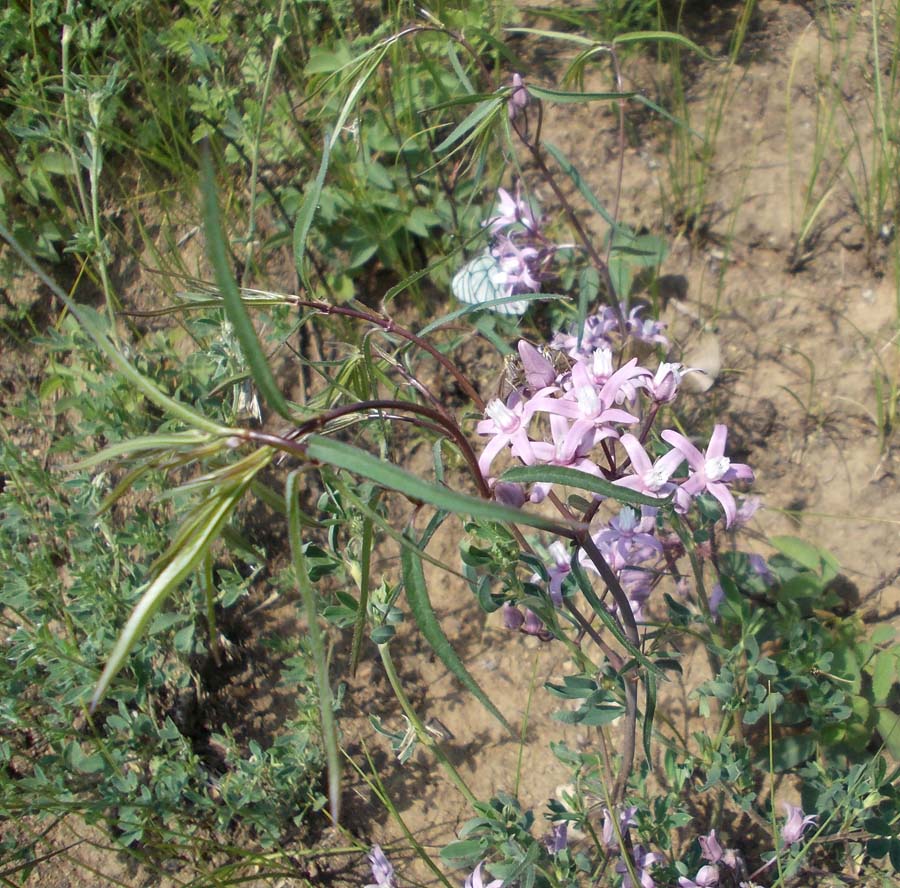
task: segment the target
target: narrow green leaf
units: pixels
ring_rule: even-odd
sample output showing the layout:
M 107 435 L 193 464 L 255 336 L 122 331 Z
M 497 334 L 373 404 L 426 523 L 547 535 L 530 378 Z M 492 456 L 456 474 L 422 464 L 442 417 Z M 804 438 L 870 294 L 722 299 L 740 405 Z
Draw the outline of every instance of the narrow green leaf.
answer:
M 572 572 L 580 589 L 595 613 L 618 641 L 632 657 L 654 675 L 660 675 L 662 671 L 628 640 L 618 622 L 600 600 L 584 570 L 578 561 L 576 548 L 571 561 Z
M 562 41 L 575 43 L 580 45 L 591 46 L 597 45 L 595 41 L 585 37 L 576 34 L 523 27 L 505 28 L 508 33 L 523 33 Z
M 648 672 L 645 676 L 644 682 L 646 691 L 646 700 L 643 724 L 642 727 L 642 739 L 645 756 L 648 764 L 652 763 L 651 754 L 651 743 L 653 728 L 653 724 L 657 700 L 657 685 L 656 676 L 652 673 Z
M 121 633 L 99 679 L 90 704 L 92 712 L 106 692 L 113 678 L 122 667 L 128 655 L 166 598 L 197 566 L 229 517 L 243 494 L 245 487 L 241 486 L 232 490 L 226 495 L 210 500 L 199 510 L 204 519 L 190 538 L 186 540 L 181 550 L 169 560 L 165 567 L 143 594 Z
M 616 227 L 615 221 L 593 192 L 576 167 L 569 161 L 558 147 L 549 142 L 544 142 L 543 146 L 562 170 L 570 179 L 588 203 L 612 229 Z
M 566 467 L 544 465 L 535 467 L 521 466 L 511 467 L 502 473 L 501 480 L 518 483 L 548 482 L 590 491 L 621 502 L 630 504 L 663 507 L 671 503 L 672 497 L 658 498 L 636 492 L 582 471 Z
M 363 527 L 360 556 L 360 597 L 353 632 L 350 657 L 350 676 L 355 676 L 358 665 L 367 613 L 368 605 L 370 581 L 371 557 L 374 538 L 372 517 L 365 516 L 363 522 Z M 380 491 L 375 489 L 370 499 L 369 508 L 374 510 Z
M 269 406 L 286 419 L 291 419 L 291 411 L 275 380 L 268 362 L 229 266 L 215 189 L 214 174 L 208 152 L 204 152 L 202 161 L 201 186 L 203 196 L 204 226 L 209 257 L 215 273 L 216 284 L 222 296 L 225 312 L 233 327 L 256 385 Z
M 638 94 L 633 91 L 620 93 L 616 92 L 584 92 L 557 90 L 539 87 L 529 83 L 527 87 L 529 94 L 541 99 L 564 103 L 599 101 L 618 101 L 630 99 Z
M 418 332 L 419 336 L 424 336 L 468 314 L 475 312 L 482 311 L 487 307 L 519 300 L 527 302 L 537 301 L 568 300 L 570 297 L 561 294 L 543 293 L 526 294 L 517 294 L 512 297 L 505 297 L 480 304 L 467 305 L 441 316 L 427 325 Z
M 329 135 L 326 131 L 325 142 L 318 172 L 315 179 L 304 197 L 303 202 L 296 218 L 293 235 L 293 247 L 295 267 L 307 289 L 311 289 L 308 279 L 304 258 L 307 238 L 318 206 L 326 175 L 330 158 L 331 142 Z
M 502 714 L 494 705 L 467 670 L 447 639 L 434 612 L 429 598 L 421 559 L 409 548 L 405 547 L 401 553 L 401 564 L 404 587 L 411 611 L 418 627 L 434 652 L 448 669 L 512 735 L 513 730 Z
M 467 115 L 435 149 L 435 153 L 439 155 L 448 150 L 462 140 L 460 148 L 474 137 L 474 133 L 492 115 L 498 112 L 504 103 L 503 97 L 496 97 L 488 101 L 480 103 Z
M 133 438 L 117 442 L 84 459 L 61 468 L 67 472 L 74 472 L 93 467 L 104 462 L 133 455 L 140 452 L 157 450 L 170 452 L 175 449 L 192 448 L 212 440 L 208 434 L 195 431 L 187 431 L 182 433 L 163 433 Z
M 84 330 L 119 373 L 130 382 L 151 401 L 171 416 L 196 428 L 220 435 L 232 434 L 231 430 L 216 423 L 186 405 L 167 395 L 152 381 L 139 372 L 125 357 L 110 340 L 100 317 L 94 309 L 77 303 L 43 270 L 6 227 L 0 222 L 0 237 L 6 240 L 27 266 L 70 311 Z
M 546 517 L 501 505 L 495 502 L 460 493 L 430 482 L 351 445 L 320 436 L 310 436 L 306 441 L 307 452 L 310 458 L 347 470 L 373 481 L 386 488 L 397 491 L 412 499 L 428 503 L 444 510 L 490 521 L 520 524 L 548 530 L 557 530 L 565 524 L 559 520 L 552 520 Z M 569 523 L 566 527 L 576 527 L 580 525 Z
M 327 761 L 330 811 L 333 822 L 337 826 L 340 818 L 341 753 L 339 749 L 333 709 L 333 697 L 328 676 L 328 662 L 319 627 L 315 596 L 307 569 L 302 542 L 298 482 L 301 472 L 295 471 L 289 474 L 286 482 L 285 497 L 288 513 L 288 524 L 290 544 L 295 574 L 306 612 L 307 628 L 317 685 L 323 742 Z
M 678 44 L 699 55 L 707 61 L 715 61 L 716 57 L 707 52 L 689 39 L 678 33 L 666 31 L 643 31 L 625 33 L 613 38 L 613 45 L 618 46 L 642 42 L 666 42 Z

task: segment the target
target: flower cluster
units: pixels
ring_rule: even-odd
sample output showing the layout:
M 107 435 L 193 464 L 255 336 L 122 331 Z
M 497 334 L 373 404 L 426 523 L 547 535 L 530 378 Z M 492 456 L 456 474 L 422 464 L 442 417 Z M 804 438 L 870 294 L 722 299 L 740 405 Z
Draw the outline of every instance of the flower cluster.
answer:
M 546 239 L 541 230 L 540 220 L 527 200 L 523 198 L 520 184 L 514 196 L 502 188 L 498 189 L 498 203 L 495 214 L 485 224 L 492 236 L 490 253 L 496 263 L 496 271 L 492 273 L 491 280 L 506 296 L 539 291 L 544 267 L 559 247 Z
M 633 358 L 616 368 L 611 343 L 616 331 L 614 314 L 607 308 L 588 318 L 580 341 L 575 331 L 557 336 L 553 344 L 567 353 L 568 365 L 561 372 L 546 355 L 524 340 L 517 344 L 524 381 L 504 399 L 491 399 L 476 431 L 489 439 L 480 454 L 479 469 L 498 488 L 491 474 L 496 458 L 505 450 L 526 466 L 557 466 L 575 469 L 673 507 L 680 515 L 689 515 L 697 499 L 706 494 L 719 503 L 727 528 L 742 520 L 731 488 L 734 483 L 754 480 L 749 466 L 732 462 L 726 455 L 727 428 L 717 424 L 703 451 L 676 429 L 664 429 L 655 439 L 665 451 L 647 447 L 659 407 L 674 400 L 686 369 L 678 363 L 660 363 L 653 372 Z M 677 546 L 679 541 L 661 533 L 659 508 L 645 504 L 639 508 L 626 506 L 591 534 L 593 542 L 616 573 L 638 620 L 665 553 L 665 546 Z M 571 568 L 569 555 L 560 542 L 551 547 L 549 594 L 558 606 L 562 601 L 562 583 Z M 540 482 L 518 492 L 505 483 L 496 495 L 505 502 L 542 501 L 551 493 L 552 483 Z M 635 311 L 630 314 L 627 334 L 644 342 L 663 339 L 658 325 L 640 321 Z M 532 614 L 521 615 L 506 613 L 506 624 L 538 635 L 542 628 Z M 582 551 L 579 560 L 589 571 L 596 568 Z

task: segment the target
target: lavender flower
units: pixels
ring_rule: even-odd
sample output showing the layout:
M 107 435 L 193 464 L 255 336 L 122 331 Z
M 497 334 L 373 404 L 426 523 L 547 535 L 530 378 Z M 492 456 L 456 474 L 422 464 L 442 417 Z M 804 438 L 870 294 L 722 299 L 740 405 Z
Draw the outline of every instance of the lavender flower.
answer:
M 545 844 L 550 854 L 558 854 L 567 848 L 568 840 L 568 824 L 565 820 L 554 825 L 551 833 L 545 840 Z
M 639 883 L 642 888 L 654 888 L 655 883 L 649 871 L 651 867 L 664 860 L 663 855 L 658 853 L 645 851 L 642 846 L 638 845 L 633 849 L 633 867 Z M 620 860 L 616 865 L 616 871 L 623 875 L 622 888 L 636 888 L 625 862 Z
M 396 888 L 395 873 L 392 865 L 388 860 L 379 845 L 375 844 L 368 856 L 371 866 L 374 883 L 365 886 L 365 888 Z
M 704 865 L 698 872 L 694 880 L 684 877 L 679 877 L 678 881 L 680 888 L 712 888 L 718 884 L 719 878 L 719 872 L 718 867 L 711 865 Z
M 624 434 L 620 440 L 630 459 L 634 474 L 615 480 L 615 484 L 655 497 L 664 497 L 676 487 L 668 480 L 685 459 L 685 455 L 679 449 L 673 449 L 653 463 L 636 437 L 630 434 Z M 667 433 L 663 432 L 664 439 Z
M 714 864 L 718 863 L 723 859 L 724 851 L 716 836 L 716 830 L 712 829 L 708 836 L 701 836 L 697 838 L 701 848 L 701 856 L 706 860 Z
M 791 805 L 785 802 L 783 806 L 786 816 L 786 821 L 782 829 L 781 834 L 782 838 L 786 845 L 791 845 L 799 841 L 808 825 L 815 824 L 818 815 L 805 815 L 801 807 Z
M 734 499 L 725 483 L 737 480 L 753 481 L 753 471 L 745 464 L 733 464 L 724 456 L 727 428 L 723 425 L 716 425 L 705 453 L 701 453 L 687 438 L 673 430 L 662 431 L 661 437 L 683 455 L 693 472 L 687 480 L 680 485 L 676 501 L 679 507 L 685 511 L 689 506 L 690 499 L 705 490 L 717 499 L 724 510 L 727 528 L 734 522 L 737 510 Z
M 492 282 L 498 286 L 506 288 L 505 296 L 519 292 L 533 292 L 539 289 L 536 264 L 540 254 L 534 247 L 529 246 L 519 247 L 510 236 L 499 235 L 491 249 L 491 253 L 497 261 L 499 270 L 491 275 Z
M 477 865 L 475 869 L 467 878 L 464 884 L 464 888 L 502 888 L 503 881 L 499 879 L 493 880 L 485 884 L 483 880 L 481 871 L 484 864 L 483 861 Z
M 530 98 L 521 75 L 514 72 L 512 80 L 512 86 L 507 106 L 508 114 L 510 120 L 514 120 L 522 113 L 529 103 Z
M 603 822 L 601 836 L 601 841 L 604 847 L 611 850 L 618 847 L 619 843 L 618 838 L 615 833 L 612 817 L 608 809 L 603 808 Z M 637 810 L 636 806 L 631 806 L 619 812 L 619 819 L 620 833 L 624 835 L 630 827 L 636 825 L 636 820 L 633 818 Z
M 505 228 L 517 225 L 521 225 L 525 230 L 533 233 L 538 230 L 538 222 L 530 205 L 521 197 L 521 189 L 517 186 L 515 198 L 503 188 L 498 189 L 499 204 L 497 209 L 498 213 L 484 224 L 490 228 L 491 233 L 495 234 Z

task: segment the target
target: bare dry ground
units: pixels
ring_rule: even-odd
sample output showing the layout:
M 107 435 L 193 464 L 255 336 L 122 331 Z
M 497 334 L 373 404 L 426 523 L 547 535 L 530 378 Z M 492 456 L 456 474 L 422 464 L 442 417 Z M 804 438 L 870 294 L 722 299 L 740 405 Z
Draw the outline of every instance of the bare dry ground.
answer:
M 625 155 L 621 217 L 627 224 L 667 235 L 673 248 L 662 270 L 668 277 L 663 294 L 677 359 L 718 369 L 714 385 L 690 409 L 730 423 L 730 448 L 755 469 L 765 506 L 751 526 L 762 552 L 766 535 L 791 532 L 833 551 L 856 590 L 865 622 L 900 621 L 900 439 L 882 442 L 876 423 L 873 372 L 878 359 L 896 362 L 898 288 L 885 243 L 867 244 L 845 176 L 816 192 L 828 195 L 808 237 L 797 243 L 804 222 L 803 203 L 821 122 L 820 81 L 831 45 L 805 2 L 761 1 L 744 51 L 734 69 L 707 62 L 692 64 L 687 96 L 693 127 L 703 132 L 722 88 L 728 96 L 697 216 L 677 220 L 678 193 L 697 170 L 676 169 L 675 148 L 657 121 L 636 112 Z M 551 720 L 554 705 L 540 687 L 564 668 L 561 648 L 504 631 L 496 614 L 486 620 L 459 579 L 433 572 L 427 576 L 445 630 L 474 676 L 513 724 L 520 725 L 530 705 L 524 751 L 502 731 L 410 633 L 401 636 L 395 653 L 416 705 L 425 716 L 439 719 L 452 737 L 443 745 L 477 796 L 484 798 L 499 790 L 513 791 L 517 769 L 522 770 L 521 803 L 541 808 L 567 776 L 547 747 L 552 738 L 583 746 L 591 738 Z M 375 713 L 397 728 L 400 717 L 379 663 L 372 655 L 348 683 L 343 727 L 349 751 L 361 763 L 363 743 L 383 770 L 385 785 L 408 828 L 428 848 L 436 850 L 450 839 L 470 812 L 419 751 L 403 769 L 393 764 L 388 742 L 371 731 L 367 716 Z M 616 188 L 617 132 L 614 116 L 563 106 L 548 110 L 544 132 L 581 170 L 601 200 L 610 205 Z M 123 858 L 86 840 L 34 869 L 28 885 L 164 885 L 161 875 L 137 871 Z M 398 840 L 399 834 L 362 780 L 349 780 L 345 794 L 348 828 L 365 842 Z M 249 708 L 264 733 L 278 729 L 273 695 L 254 696 L 268 670 L 262 662 L 235 677 L 228 691 Z M 298 861 L 296 873 L 271 885 L 366 881 L 364 861 L 348 874 L 346 858 L 311 871 Z M 638 56 L 625 60 L 626 84 L 653 96 L 669 70 Z M 730 24 L 728 3 L 719 18 L 694 35 L 714 52 L 722 51 Z M 270 608 L 259 632 L 297 631 L 293 603 Z M 843 86 L 849 106 L 866 119 L 862 66 Z M 554 86 L 564 60 L 543 58 L 534 79 Z M 455 564 L 459 536 L 443 535 L 436 556 Z M 59 847 L 83 835 L 81 826 L 59 827 Z M 682 688 L 670 689 L 686 720 L 694 715 Z M 855 57 L 866 58 L 866 34 L 858 33 L 848 49 Z M 589 74 L 586 89 L 607 89 L 607 74 Z M 400 882 L 421 876 L 399 860 Z M 834 140 L 848 139 L 848 124 L 839 119 Z M 323 845 L 344 844 L 344 838 L 325 835 Z M 4 346 L 4 363 L 20 360 Z M 177 880 L 192 876 L 192 867 L 183 866 Z M 857 129 L 864 144 L 872 131 Z

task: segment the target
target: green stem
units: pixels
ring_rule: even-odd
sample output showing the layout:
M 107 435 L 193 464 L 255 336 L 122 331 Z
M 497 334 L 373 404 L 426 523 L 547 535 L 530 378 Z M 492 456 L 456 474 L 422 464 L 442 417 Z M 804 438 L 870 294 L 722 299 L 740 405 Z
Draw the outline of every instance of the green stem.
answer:
M 427 730 L 412 706 L 403 689 L 388 649 L 388 644 L 378 644 L 378 650 L 381 658 L 390 684 L 404 713 L 409 720 L 415 731 L 419 742 L 430 748 L 450 780 L 470 805 L 477 805 L 477 799 L 469 789 L 465 782 L 450 760 Z

